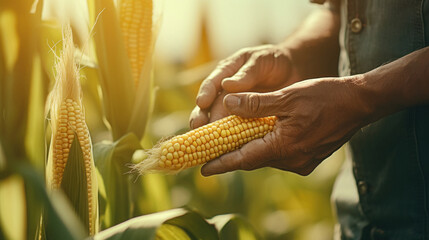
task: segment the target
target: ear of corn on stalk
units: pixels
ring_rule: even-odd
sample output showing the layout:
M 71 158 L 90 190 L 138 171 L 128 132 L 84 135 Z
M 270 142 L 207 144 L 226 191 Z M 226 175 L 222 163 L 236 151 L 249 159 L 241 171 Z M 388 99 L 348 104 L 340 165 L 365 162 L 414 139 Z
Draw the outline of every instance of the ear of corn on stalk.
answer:
M 148 151 L 148 157 L 141 162 L 136 164 L 133 168 L 142 174 L 159 171 L 173 173 L 183 169 L 202 164 L 219 157 L 223 154 L 236 150 L 245 144 L 257 138 L 261 138 L 273 130 L 277 117 L 273 116 L 261 118 L 252 118 L 248 119 L 233 115 L 227 117 L 175 137 L 160 143 L 152 149 Z
M 47 103 L 47 110 L 50 112 L 52 135 L 46 171 L 46 179 L 48 188 L 55 189 L 62 189 L 70 200 L 73 206 L 75 211 L 81 219 L 90 235 L 94 235 L 98 230 L 98 203 L 97 182 L 94 163 L 92 153 L 92 147 L 88 129 L 86 124 L 81 97 L 82 96 L 79 80 L 79 73 L 76 65 L 74 61 L 74 48 L 71 27 L 64 28 L 63 39 L 63 49 L 60 57 L 58 58 L 56 66 L 56 81 Z
M 136 87 L 137 87 L 144 64 L 151 55 L 152 43 L 152 26 L 153 4 L 152 0 L 121 0 L 120 5 L 120 23 L 124 41 L 131 67 L 132 75 Z

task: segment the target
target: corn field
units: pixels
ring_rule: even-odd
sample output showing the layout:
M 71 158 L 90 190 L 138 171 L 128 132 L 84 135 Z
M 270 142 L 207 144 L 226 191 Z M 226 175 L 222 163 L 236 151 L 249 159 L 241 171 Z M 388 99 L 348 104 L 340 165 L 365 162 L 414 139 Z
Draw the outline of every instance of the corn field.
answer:
M 156 42 L 162 25 L 163 13 L 157 14 L 154 8 L 163 4 L 152 0 L 86 0 L 85 11 L 78 8 L 70 19 L 62 19 L 55 14 L 56 9 L 43 0 L 1 0 L 0 6 L 0 239 L 168 239 L 331 239 L 334 226 L 329 200 L 330 188 L 343 157 L 341 151 L 332 156 L 333 160 L 306 178 L 274 169 L 262 169 L 251 172 L 237 172 L 203 178 L 199 172 L 200 165 L 271 131 L 277 118 L 248 119 L 232 116 L 191 131 L 186 121 L 193 106 L 198 88 L 203 78 L 209 74 L 217 59 L 211 57 L 204 25 L 201 34 L 200 46 L 194 58 L 185 63 L 168 64 L 154 58 Z M 85 15 L 89 21 L 78 23 L 72 19 Z M 159 139 L 175 136 L 157 145 Z M 52 17 L 45 17 L 45 11 L 53 12 Z

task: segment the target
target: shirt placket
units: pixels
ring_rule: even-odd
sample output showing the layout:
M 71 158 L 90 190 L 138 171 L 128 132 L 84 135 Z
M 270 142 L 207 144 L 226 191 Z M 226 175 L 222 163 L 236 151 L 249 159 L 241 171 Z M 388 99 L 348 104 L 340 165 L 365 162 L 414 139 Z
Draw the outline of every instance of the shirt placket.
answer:
M 359 73 L 357 71 L 356 50 L 357 51 L 355 43 L 359 40 L 361 34 L 363 34 L 364 22 L 362 11 L 359 7 L 364 5 L 360 2 L 364 0 L 346 0 L 347 10 L 347 47 L 349 59 L 350 69 L 350 73 L 353 74 Z

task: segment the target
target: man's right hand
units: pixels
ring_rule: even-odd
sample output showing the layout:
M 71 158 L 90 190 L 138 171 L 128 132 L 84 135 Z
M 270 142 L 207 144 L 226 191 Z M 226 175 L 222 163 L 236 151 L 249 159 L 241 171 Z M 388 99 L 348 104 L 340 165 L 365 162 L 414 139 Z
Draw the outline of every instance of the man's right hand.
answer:
M 368 96 L 384 92 L 369 91 L 364 84 L 369 80 L 364 78 L 364 75 L 356 75 L 352 77 L 308 79 L 276 91 L 265 93 L 228 93 L 224 99 L 224 104 L 231 114 L 237 115 L 246 118 L 264 117 L 273 115 L 278 117 L 274 130 L 263 137 L 253 140 L 236 150 L 223 155 L 216 159 L 210 161 L 202 167 L 201 172 L 205 176 L 239 170 L 252 170 L 264 167 L 272 167 L 304 175 L 308 175 L 324 160 L 351 138 L 357 130 L 374 120 L 378 113 L 374 111 L 373 102 L 368 101 Z
M 198 93 L 196 101 L 197 105 L 191 114 L 190 121 L 191 128 L 196 128 L 229 115 L 223 106 L 223 98 L 227 93 L 250 92 L 268 92 L 280 89 L 301 80 L 297 70 L 292 63 L 291 54 L 287 49 L 274 45 L 265 45 L 261 46 L 242 49 L 231 56 L 221 61 L 216 68 L 203 82 Z

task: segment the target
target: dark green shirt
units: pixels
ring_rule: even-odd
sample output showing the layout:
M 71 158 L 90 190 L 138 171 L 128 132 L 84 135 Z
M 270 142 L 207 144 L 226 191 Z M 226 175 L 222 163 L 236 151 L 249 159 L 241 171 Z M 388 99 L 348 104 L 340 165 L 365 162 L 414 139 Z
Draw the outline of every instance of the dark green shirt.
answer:
M 429 106 L 416 106 L 388 116 L 363 128 L 355 134 L 347 145 L 348 151 L 346 163 L 335 184 L 332 198 L 338 218 L 337 239 L 408 239 L 429 239 Z M 342 0 L 340 8 L 342 24 L 340 35 L 341 49 L 339 71 L 342 76 L 366 72 L 429 45 L 429 0 Z

